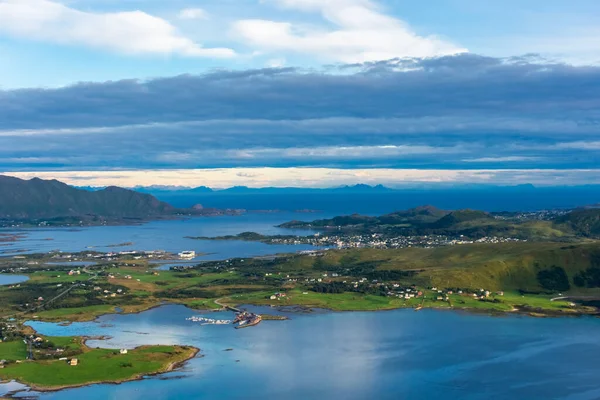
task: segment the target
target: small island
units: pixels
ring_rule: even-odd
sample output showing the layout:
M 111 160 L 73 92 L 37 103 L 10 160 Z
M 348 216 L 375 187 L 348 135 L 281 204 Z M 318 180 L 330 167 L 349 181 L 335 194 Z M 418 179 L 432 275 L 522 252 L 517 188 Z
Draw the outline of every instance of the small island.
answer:
M 16 380 L 37 391 L 53 391 L 99 383 L 119 383 L 141 379 L 145 376 L 169 372 L 186 361 L 196 356 L 199 350 L 188 346 L 143 346 L 132 350 L 122 349 L 92 349 L 85 345 L 83 338 L 73 337 L 42 337 L 33 335 L 25 340 L 14 340 L 0 343 L 1 362 L 0 367 L 0 381 Z

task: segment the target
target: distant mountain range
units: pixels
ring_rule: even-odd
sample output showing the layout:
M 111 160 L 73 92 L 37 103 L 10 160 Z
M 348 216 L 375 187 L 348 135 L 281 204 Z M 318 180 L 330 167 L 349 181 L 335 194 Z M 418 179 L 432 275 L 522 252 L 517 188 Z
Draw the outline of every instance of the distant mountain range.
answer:
M 207 194 L 211 193 L 220 194 L 243 194 L 248 193 L 255 194 L 283 194 L 306 193 L 341 193 L 345 192 L 354 193 L 367 193 L 413 191 L 426 190 L 436 191 L 453 190 L 489 190 L 516 191 L 520 192 L 542 190 L 548 189 L 545 187 L 537 187 L 531 184 L 525 184 L 509 186 L 502 186 L 490 184 L 447 184 L 440 183 L 435 185 L 429 184 L 418 184 L 402 187 L 388 187 L 380 184 L 376 185 L 361 184 L 322 188 L 298 187 L 267 187 L 253 188 L 245 186 L 236 186 L 224 189 L 216 189 L 205 186 L 193 187 L 170 185 L 137 186 L 130 189 L 139 192 L 152 194 L 156 193 L 189 194 L 198 193 Z M 581 186 L 563 187 L 566 190 L 580 190 L 584 189 L 591 190 L 597 190 L 600 194 L 600 185 L 579 185 Z M 102 188 L 83 186 L 78 188 L 90 191 L 96 191 Z M 551 187 L 549 188 L 556 189 L 562 187 Z
M 117 187 L 109 187 L 99 190 L 91 191 L 73 187 L 56 180 L 44 180 L 36 178 L 29 180 L 22 180 L 17 178 L 0 175 L 0 218 L 18 220 L 45 219 L 65 219 L 76 218 L 90 221 L 95 220 L 148 219 L 179 214 L 214 215 L 237 212 L 234 210 L 224 210 L 208 209 L 198 206 L 188 209 L 178 209 L 165 202 L 160 201 L 151 195 Z
M 205 186 L 194 187 L 174 186 L 138 186 L 131 189 L 141 193 L 156 194 L 163 194 L 167 193 L 184 195 L 198 193 L 240 194 L 253 193 L 269 194 L 270 193 L 290 193 L 290 194 L 302 192 L 341 192 L 366 193 L 388 191 L 394 191 L 395 189 L 389 188 L 382 185 L 377 185 L 373 186 L 365 184 L 359 184 L 355 185 L 347 185 L 338 187 L 326 188 L 312 188 L 290 187 L 274 187 L 252 188 L 245 186 L 236 186 L 225 189 L 215 189 Z M 88 191 L 95 191 L 100 188 L 88 187 L 78 187 Z

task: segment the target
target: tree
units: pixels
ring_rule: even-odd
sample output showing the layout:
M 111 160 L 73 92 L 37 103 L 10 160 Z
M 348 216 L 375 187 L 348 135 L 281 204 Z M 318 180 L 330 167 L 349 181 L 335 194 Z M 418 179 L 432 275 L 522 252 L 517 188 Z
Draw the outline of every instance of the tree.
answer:
M 554 266 L 549 269 L 543 270 L 538 272 L 537 277 L 538 281 L 543 288 L 547 290 L 556 291 L 568 291 L 570 287 L 569 279 L 563 267 Z

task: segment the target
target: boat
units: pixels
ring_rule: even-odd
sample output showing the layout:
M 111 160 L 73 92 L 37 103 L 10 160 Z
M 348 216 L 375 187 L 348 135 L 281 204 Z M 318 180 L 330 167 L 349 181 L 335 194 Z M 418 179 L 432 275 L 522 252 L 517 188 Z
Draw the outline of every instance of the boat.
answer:
M 191 317 L 186 319 L 186 320 L 194 322 L 198 322 L 202 325 L 225 325 L 230 324 L 233 322 L 229 320 L 219 320 L 206 318 L 204 317 L 193 316 Z

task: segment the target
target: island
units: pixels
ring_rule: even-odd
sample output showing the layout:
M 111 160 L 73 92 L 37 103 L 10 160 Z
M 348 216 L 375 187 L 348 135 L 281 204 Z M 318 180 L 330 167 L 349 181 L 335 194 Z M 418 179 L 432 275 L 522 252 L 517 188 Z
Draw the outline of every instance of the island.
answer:
M 3 358 L 0 362 L 0 380 L 15 380 L 24 384 L 37 391 L 52 391 L 100 383 L 119 383 L 141 379 L 145 376 L 171 371 L 178 366 L 197 355 L 198 349 L 186 346 L 145 346 L 130 350 L 124 349 L 92 349 L 85 345 L 83 338 L 75 337 L 45 337 L 30 335 L 24 340 L 5 341 L 0 343 L 0 353 Z

